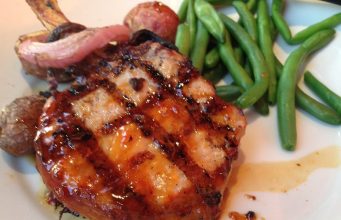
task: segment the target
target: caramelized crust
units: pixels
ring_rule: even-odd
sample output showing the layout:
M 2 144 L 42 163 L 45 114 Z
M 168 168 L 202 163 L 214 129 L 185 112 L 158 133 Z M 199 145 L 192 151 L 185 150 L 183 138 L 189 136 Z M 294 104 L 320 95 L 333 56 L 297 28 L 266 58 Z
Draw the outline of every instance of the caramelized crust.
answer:
M 77 80 L 68 91 L 57 93 L 47 102 L 40 120 L 40 126 L 36 141 L 37 166 L 46 185 L 65 206 L 91 219 L 216 219 L 219 215 L 219 208 L 232 162 L 237 156 L 239 142 L 244 133 L 246 123 L 243 112 L 231 104 L 226 103 L 216 96 L 212 85 L 202 78 L 187 59 L 175 51 L 154 42 L 146 42 L 139 45 L 109 46 L 87 58 L 80 66 L 85 75 Z

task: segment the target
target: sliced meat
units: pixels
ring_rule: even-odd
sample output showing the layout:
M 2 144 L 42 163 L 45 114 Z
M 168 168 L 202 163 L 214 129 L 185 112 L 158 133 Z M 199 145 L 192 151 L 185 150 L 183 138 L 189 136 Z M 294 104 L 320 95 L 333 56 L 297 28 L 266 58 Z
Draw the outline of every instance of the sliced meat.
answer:
M 215 93 L 212 85 L 201 77 L 188 60 L 177 52 L 156 42 L 148 41 L 137 45 L 132 44 L 107 47 L 93 54 L 78 65 L 85 72 L 84 77 L 73 84 L 69 90 L 57 93 L 48 100 L 41 117 L 36 146 L 36 155 L 37 167 L 46 185 L 56 197 L 67 207 L 91 219 L 215 219 L 219 217 L 221 203 L 232 161 L 237 157 L 239 142 L 244 133 L 246 124 L 245 118 L 241 110 L 231 104 L 223 102 Z

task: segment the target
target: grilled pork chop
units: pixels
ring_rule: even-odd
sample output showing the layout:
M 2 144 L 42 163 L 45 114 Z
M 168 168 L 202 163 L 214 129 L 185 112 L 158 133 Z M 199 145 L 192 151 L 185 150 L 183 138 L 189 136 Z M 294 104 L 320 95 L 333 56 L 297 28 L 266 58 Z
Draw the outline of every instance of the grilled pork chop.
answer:
M 141 38 L 124 45 L 114 46 L 110 45 L 94 53 L 78 65 L 83 75 L 79 77 L 69 90 L 55 93 L 47 102 L 44 108 L 36 140 L 36 159 L 37 167 L 45 183 L 57 199 L 70 209 L 92 219 L 102 220 L 119 219 L 218 219 L 219 209 L 232 161 L 236 158 L 240 139 L 244 133 L 246 122 L 242 111 L 233 105 L 222 101 L 215 93 L 214 87 L 199 75 L 188 59 L 181 55 L 172 46 Z

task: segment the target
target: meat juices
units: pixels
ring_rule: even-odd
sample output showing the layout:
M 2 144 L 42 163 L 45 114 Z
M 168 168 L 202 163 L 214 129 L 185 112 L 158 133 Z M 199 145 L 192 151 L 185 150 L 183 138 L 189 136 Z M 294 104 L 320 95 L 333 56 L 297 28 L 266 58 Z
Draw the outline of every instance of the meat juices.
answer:
M 57 93 L 48 100 L 40 120 L 40 125 L 36 141 L 36 158 L 38 170 L 50 191 L 67 207 L 91 219 L 217 219 L 220 213 L 220 205 L 232 161 L 237 157 L 239 140 L 245 132 L 246 120 L 241 110 L 217 97 L 213 86 L 203 78 L 192 66 L 189 60 L 175 51 L 155 42 L 148 41 L 135 45 L 108 46 L 90 56 L 79 65 L 84 74 L 66 91 Z

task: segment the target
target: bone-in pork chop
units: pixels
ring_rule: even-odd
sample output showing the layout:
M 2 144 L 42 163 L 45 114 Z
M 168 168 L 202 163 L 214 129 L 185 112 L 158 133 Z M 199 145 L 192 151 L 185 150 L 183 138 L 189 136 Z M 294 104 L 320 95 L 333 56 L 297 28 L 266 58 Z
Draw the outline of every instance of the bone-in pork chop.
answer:
M 55 93 L 47 102 L 40 120 L 40 124 L 36 142 L 36 155 L 37 167 L 50 191 L 67 207 L 91 219 L 103 220 L 116 219 L 218 219 L 222 198 L 232 161 L 237 157 L 239 140 L 244 133 L 246 122 L 242 111 L 233 105 L 225 102 L 216 96 L 214 87 L 193 68 L 189 60 L 173 49 L 152 40 L 116 46 L 111 45 L 94 53 L 79 65 L 82 74 L 68 90 Z

